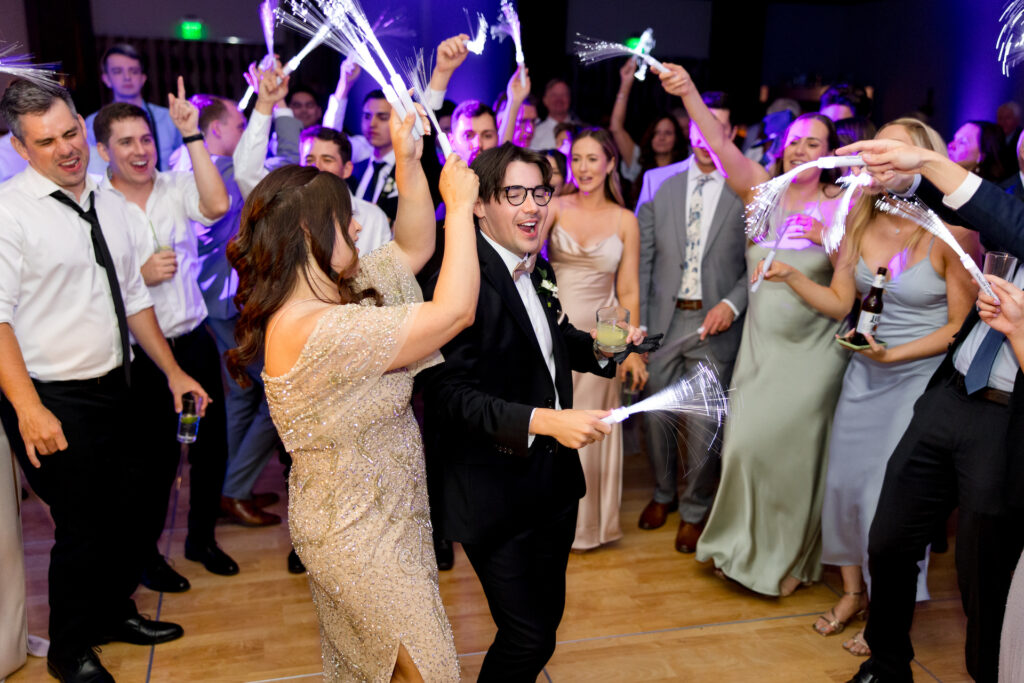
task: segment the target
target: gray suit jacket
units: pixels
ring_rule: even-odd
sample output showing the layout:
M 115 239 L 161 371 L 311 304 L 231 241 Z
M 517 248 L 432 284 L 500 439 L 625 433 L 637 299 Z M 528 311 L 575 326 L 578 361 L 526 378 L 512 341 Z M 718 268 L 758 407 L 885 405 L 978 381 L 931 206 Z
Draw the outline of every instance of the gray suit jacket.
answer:
M 639 276 L 641 321 L 646 324 L 651 334 L 668 333 L 682 279 L 686 252 L 687 172 L 693 157 L 681 162 L 650 170 L 644 176 L 636 213 L 640 230 L 640 268 Z M 740 311 L 729 330 L 709 338 L 712 352 L 716 359 L 724 363 L 733 363 L 739 346 L 748 294 L 745 252 L 744 208 L 741 199 L 729 187 L 724 187 L 715 210 L 701 261 L 701 281 L 703 307 L 706 311 L 726 298 Z

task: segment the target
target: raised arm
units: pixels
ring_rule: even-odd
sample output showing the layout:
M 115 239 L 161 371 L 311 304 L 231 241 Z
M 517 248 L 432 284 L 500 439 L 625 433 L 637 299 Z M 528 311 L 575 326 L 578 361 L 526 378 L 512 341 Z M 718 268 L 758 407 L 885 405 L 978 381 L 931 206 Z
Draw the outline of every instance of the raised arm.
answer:
M 211 158 L 201 136 L 186 143 L 199 196 L 199 212 L 208 219 L 215 220 L 223 216 L 230 207 L 230 201 L 222 178 Z M 198 123 L 199 115 L 198 109 L 186 98 L 183 76 L 178 76 L 178 95 L 168 94 L 169 110 L 172 121 L 185 139 L 200 134 Z
M 347 58 L 341 62 L 339 77 L 335 92 L 328 97 L 328 105 L 322 120 L 322 126 L 339 131 L 343 130 L 349 92 L 361 73 L 361 67 L 351 59 Z
M 666 70 L 658 73 L 666 92 L 680 97 L 691 119 L 698 128 L 713 152 L 719 169 L 726 177 L 726 182 L 740 197 L 746 205 L 753 199 L 753 187 L 769 179 L 769 173 L 759 163 L 745 157 L 742 152 L 734 143 L 725 126 L 719 121 L 705 104 L 686 70 L 678 65 L 665 63 Z
M 499 145 L 508 142 L 514 142 L 514 136 L 520 110 L 531 90 L 532 85 L 528 74 L 528 70 L 525 65 L 517 68 L 509 80 L 506 91 L 507 100 L 503 109 L 497 113 L 497 127 L 501 132 Z M 520 70 L 525 74 L 521 79 Z
M 622 157 L 622 161 L 627 168 L 633 164 L 636 144 L 624 127 L 629 97 L 633 83 L 637 65 L 631 56 L 620 69 L 620 87 L 616 95 L 610 119 L 609 128 Z
M 451 154 L 441 174 L 441 192 L 446 204 L 444 255 L 431 301 L 422 304 L 405 342 L 392 363 L 391 369 L 404 367 L 431 354 L 473 323 L 479 291 L 480 276 L 472 211 L 478 195 L 479 180 L 458 155 Z M 408 116 L 401 132 L 411 136 L 412 119 Z M 434 227 L 431 221 L 428 231 L 433 244 Z M 392 124 L 393 138 L 396 128 Z
M 389 123 L 395 156 L 395 178 L 398 189 L 398 204 L 396 217 L 393 226 L 395 243 L 402 258 L 413 273 L 417 273 L 432 256 L 435 248 L 435 214 L 428 181 L 420 160 L 424 147 L 423 139 L 413 140 L 412 134 L 414 117 L 410 112 L 403 121 L 399 119 L 396 111 L 393 107 Z M 424 117 L 424 123 L 429 126 Z
M 429 89 L 436 92 L 442 93 L 446 92 L 451 77 L 454 72 L 465 60 L 469 53 L 464 41 L 469 40 L 469 36 L 465 34 L 460 34 L 444 40 L 438 46 L 436 54 L 436 61 L 429 83 Z
M 257 100 L 247 126 L 240 139 L 233 154 L 234 176 L 243 197 L 247 196 L 268 172 L 264 165 L 266 161 L 273 110 L 277 103 L 283 101 L 287 95 L 289 77 L 285 76 L 279 67 L 257 72 L 258 82 Z

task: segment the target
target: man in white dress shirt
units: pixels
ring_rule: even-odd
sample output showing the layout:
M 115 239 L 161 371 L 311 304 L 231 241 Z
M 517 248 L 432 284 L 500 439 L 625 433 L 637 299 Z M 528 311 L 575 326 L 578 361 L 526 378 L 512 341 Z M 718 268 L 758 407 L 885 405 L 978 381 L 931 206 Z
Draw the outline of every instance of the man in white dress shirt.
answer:
M 192 162 L 193 173 L 156 170 L 156 146 L 144 112 L 130 103 L 111 103 L 100 110 L 94 122 L 98 152 L 110 166 L 100 189 L 125 202 L 138 264 L 153 301 L 158 322 L 179 364 L 208 387 L 213 401 L 202 424 L 202 434 L 189 448 L 190 475 L 188 533 L 185 543 L 185 558 L 203 563 L 210 572 L 223 575 L 237 574 L 237 564 L 218 548 L 214 536 L 227 458 L 226 422 L 218 352 L 214 341 L 204 324 L 208 312 L 198 285 L 197 237 L 190 221 L 209 226 L 229 209 L 229 196 L 198 131 L 198 109 L 185 98 L 183 81 L 179 78 L 178 97 L 171 97 L 171 115 L 183 138 Z M 179 592 L 189 589 L 189 581 L 169 566 L 157 547 L 166 517 L 168 501 L 180 459 L 180 445 L 175 437 L 175 417 L 158 368 L 144 354 L 136 351 L 132 366 L 133 427 L 137 443 L 150 443 L 150 456 L 142 460 L 141 469 L 152 506 L 149 522 L 149 545 L 142 578 L 143 585 L 161 592 Z
M 539 150 L 557 147 L 555 128 L 561 123 L 575 123 L 576 119 L 571 112 L 571 91 L 567 83 L 562 78 L 556 78 L 551 80 L 546 84 L 542 101 L 548 113 L 548 117 L 534 125 L 534 132 L 530 145 L 530 149 Z
M 345 180 L 351 176 L 353 167 L 351 156 L 352 148 L 347 136 L 342 132 L 322 126 L 317 126 L 303 131 L 300 146 L 303 166 L 314 166 L 321 171 L 332 173 Z M 361 255 L 365 255 L 391 240 L 393 236 L 387 216 L 379 207 L 365 200 L 351 196 L 353 217 L 362 227 L 355 245 Z
M 30 166 L 0 187 L 0 388 L 8 400 L 0 404 L 0 418 L 31 486 L 49 506 L 56 528 L 49 573 L 50 634 L 49 670 L 63 681 L 114 681 L 94 653 L 93 646 L 113 640 L 149 645 L 175 639 L 184 633 L 179 625 L 148 620 L 138 614 L 131 596 L 139 582 L 141 559 L 138 493 L 130 480 L 139 453 L 124 422 L 130 412 L 128 331 L 164 373 L 178 411 L 182 395 L 192 392 L 204 405 L 210 398 L 177 364 L 159 327 L 131 245 L 124 205 L 101 193 L 86 172 L 88 156 L 84 122 L 65 89 L 45 89 L 26 81 L 16 81 L 2 96 L 0 111 L 14 135 L 14 147 Z

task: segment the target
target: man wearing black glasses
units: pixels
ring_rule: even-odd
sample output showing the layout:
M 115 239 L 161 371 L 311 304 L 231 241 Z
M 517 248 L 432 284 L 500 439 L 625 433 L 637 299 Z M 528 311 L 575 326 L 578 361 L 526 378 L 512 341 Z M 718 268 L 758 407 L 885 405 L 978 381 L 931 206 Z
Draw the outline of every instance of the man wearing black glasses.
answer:
M 480 680 L 535 680 L 553 653 L 565 600 L 565 571 L 576 523 L 578 501 L 586 489 L 577 449 L 604 438 L 611 428 L 601 420 L 608 412 L 572 410 L 572 370 L 613 377 L 616 364 L 596 353 L 591 335 L 577 329 L 562 315 L 552 267 L 539 256 L 550 197 L 550 167 L 540 154 L 508 143 L 479 153 L 471 167 L 480 179 L 480 197 L 474 210 L 481 275 L 480 293 L 474 323 L 441 349 L 446 362 L 422 374 L 426 412 L 427 455 L 435 520 L 445 538 L 460 541 L 480 580 L 498 631 L 481 668 Z M 641 342 L 639 330 L 631 330 L 631 341 Z M 427 285 L 429 298 L 436 280 Z

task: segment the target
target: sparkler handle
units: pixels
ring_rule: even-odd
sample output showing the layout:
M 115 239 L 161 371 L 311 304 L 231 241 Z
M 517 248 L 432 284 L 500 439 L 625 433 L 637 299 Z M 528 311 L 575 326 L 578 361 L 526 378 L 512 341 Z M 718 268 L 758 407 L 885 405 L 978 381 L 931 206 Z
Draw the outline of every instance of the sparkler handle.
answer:
M 612 410 L 610 415 L 602 419 L 602 421 L 608 424 L 615 424 L 620 423 L 626 419 L 632 412 L 629 407 L 622 407 Z
M 969 254 L 964 253 L 959 259 L 965 268 L 971 275 L 979 285 L 982 291 L 987 295 L 995 299 L 997 306 L 1000 302 L 990 284 Z
M 422 121 L 408 92 L 408 88 L 399 73 L 395 72 L 391 74 L 391 84 L 401 103 L 399 110 L 401 114 L 404 108 L 403 116 L 411 111 L 415 116 L 413 139 L 419 139 L 424 133 L 424 129 Z
M 667 68 L 658 60 L 652 56 L 647 54 L 642 54 L 644 55 L 640 55 L 647 64 L 654 70 L 662 72 L 668 72 Z
M 519 68 L 519 78 L 521 86 L 525 86 L 525 72 L 523 68 L 524 64 L 523 57 L 521 51 L 517 55 L 517 65 Z
M 765 274 L 772 264 L 777 253 L 776 248 L 773 248 L 769 253 L 765 260 L 764 266 L 757 280 L 751 287 L 751 292 L 757 292 L 760 286 L 763 282 L 765 278 Z
M 815 163 L 820 169 L 829 169 L 849 167 L 862 166 L 866 165 L 865 161 L 859 156 L 849 155 L 851 156 L 828 156 L 819 158 Z
M 240 111 L 244 110 L 247 107 L 250 100 L 254 94 L 254 90 L 252 86 L 249 86 L 238 103 L 237 109 Z

